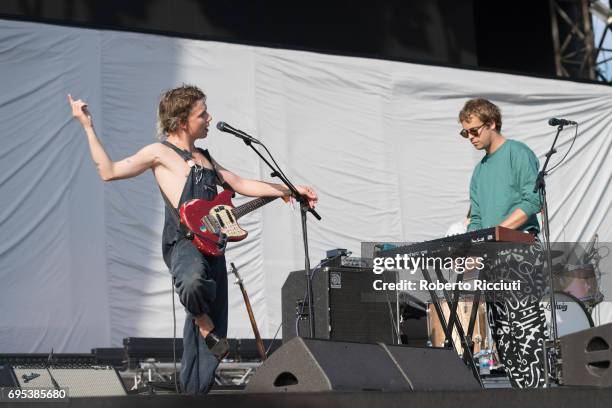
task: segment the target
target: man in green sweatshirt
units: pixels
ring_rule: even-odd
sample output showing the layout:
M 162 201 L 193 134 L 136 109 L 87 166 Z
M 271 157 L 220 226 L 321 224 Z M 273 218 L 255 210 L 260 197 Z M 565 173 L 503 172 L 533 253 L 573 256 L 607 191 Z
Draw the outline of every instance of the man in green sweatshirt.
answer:
M 529 388 L 541 386 L 544 382 L 542 366 L 542 346 L 547 336 L 545 316 L 539 304 L 539 297 L 533 295 L 540 290 L 542 255 L 542 246 L 537 238 L 540 228 L 536 215 L 540 210 L 540 199 L 534 188 L 539 166 L 538 158 L 528 146 L 521 142 L 507 139 L 501 134 L 502 116 L 499 107 L 485 99 L 473 99 L 466 102 L 459 115 L 459 121 L 462 127 L 460 134 L 478 150 L 483 150 L 486 154 L 474 169 L 470 184 L 471 219 L 468 227 L 469 231 L 498 226 L 525 231 L 536 236 L 536 243 L 530 246 L 527 254 L 510 254 L 505 250 L 505 256 L 498 255 L 491 266 L 494 272 L 496 267 L 504 270 L 506 275 L 530 288 L 529 295 L 502 296 L 488 303 L 489 322 L 501 361 L 514 388 Z

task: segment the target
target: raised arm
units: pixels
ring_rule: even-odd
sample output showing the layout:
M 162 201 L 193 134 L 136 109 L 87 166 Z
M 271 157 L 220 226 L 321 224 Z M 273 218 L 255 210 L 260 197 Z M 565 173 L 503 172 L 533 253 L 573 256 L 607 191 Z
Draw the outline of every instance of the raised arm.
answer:
M 92 159 L 102 180 L 107 181 L 129 178 L 136 176 L 155 165 L 158 159 L 157 150 L 154 144 L 145 147 L 133 155 L 117 162 L 113 162 L 109 157 L 94 131 L 92 118 L 90 113 L 87 108 L 87 103 L 81 100 L 74 100 L 68 93 L 68 100 L 71 106 L 73 116 L 82 125 L 87 137 Z

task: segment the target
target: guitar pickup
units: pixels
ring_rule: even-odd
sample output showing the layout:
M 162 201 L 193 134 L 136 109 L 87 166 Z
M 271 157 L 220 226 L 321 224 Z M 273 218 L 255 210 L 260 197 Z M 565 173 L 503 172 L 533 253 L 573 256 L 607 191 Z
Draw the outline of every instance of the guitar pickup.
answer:
M 202 218 L 202 221 L 204 225 L 204 230 L 208 229 L 210 231 L 215 234 L 217 234 L 219 230 L 219 228 L 216 224 L 215 220 L 207 216 L 206 216 Z
M 214 215 L 217 217 L 216 218 L 219 223 L 219 224 L 221 227 L 221 228 L 225 227 L 225 225 L 222 219 L 218 213 Z
M 229 219 L 231 223 L 235 223 L 236 222 L 232 215 L 232 212 L 228 209 L 226 209 L 226 214 Z

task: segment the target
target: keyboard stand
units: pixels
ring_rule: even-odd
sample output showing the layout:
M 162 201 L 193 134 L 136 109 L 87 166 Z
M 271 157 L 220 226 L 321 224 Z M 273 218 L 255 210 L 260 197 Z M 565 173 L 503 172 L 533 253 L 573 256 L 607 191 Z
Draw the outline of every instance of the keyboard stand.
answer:
M 457 317 L 457 310 L 460 294 L 459 290 L 454 291 L 454 299 L 452 299 L 446 289 L 442 290 L 445 299 L 449 307 L 449 321 L 447 324 L 438 296 L 434 290 L 428 289 L 435 309 L 446 338 L 445 343 L 451 345 L 454 349 L 454 343 L 452 337 L 452 331 L 455 325 L 461 342 L 463 346 L 463 360 L 470 368 L 473 374 L 483 388 L 484 386 L 479 370 L 474 361 L 473 354 L 473 343 L 471 340 L 476 316 L 474 312 L 476 310 L 473 303 L 472 313 L 469 326 L 472 330 L 468 330 L 469 341 L 460 321 Z M 422 274 L 425 280 L 430 284 L 432 283 L 431 277 L 427 268 L 421 268 Z M 440 268 L 434 268 L 437 277 L 439 282 L 448 283 L 442 274 Z M 463 274 L 457 274 L 456 282 L 461 282 L 463 278 Z M 479 296 L 475 296 L 474 301 L 479 300 Z

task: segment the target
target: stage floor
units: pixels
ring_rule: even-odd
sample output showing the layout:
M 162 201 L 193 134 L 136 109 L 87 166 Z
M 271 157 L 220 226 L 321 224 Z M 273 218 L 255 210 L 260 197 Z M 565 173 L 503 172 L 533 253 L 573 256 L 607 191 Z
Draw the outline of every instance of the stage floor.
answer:
M 71 398 L 67 403 L 45 403 L 44 407 L 63 406 L 89 408 L 115 408 L 140 407 L 144 408 L 179 407 L 233 408 L 246 407 L 335 407 L 358 408 L 396 407 L 400 408 L 417 407 L 421 408 L 430 407 L 434 408 L 454 407 L 525 407 L 544 408 L 575 407 L 579 408 L 608 407 L 612 406 L 612 388 L 605 389 L 558 387 L 549 389 L 527 390 L 497 389 L 463 392 L 408 392 L 404 393 L 370 392 L 346 392 L 312 393 L 250 394 L 242 392 L 225 392 L 203 396 L 167 395 L 131 395 L 123 397 Z M 24 408 L 23 401 L 3 405 Z

